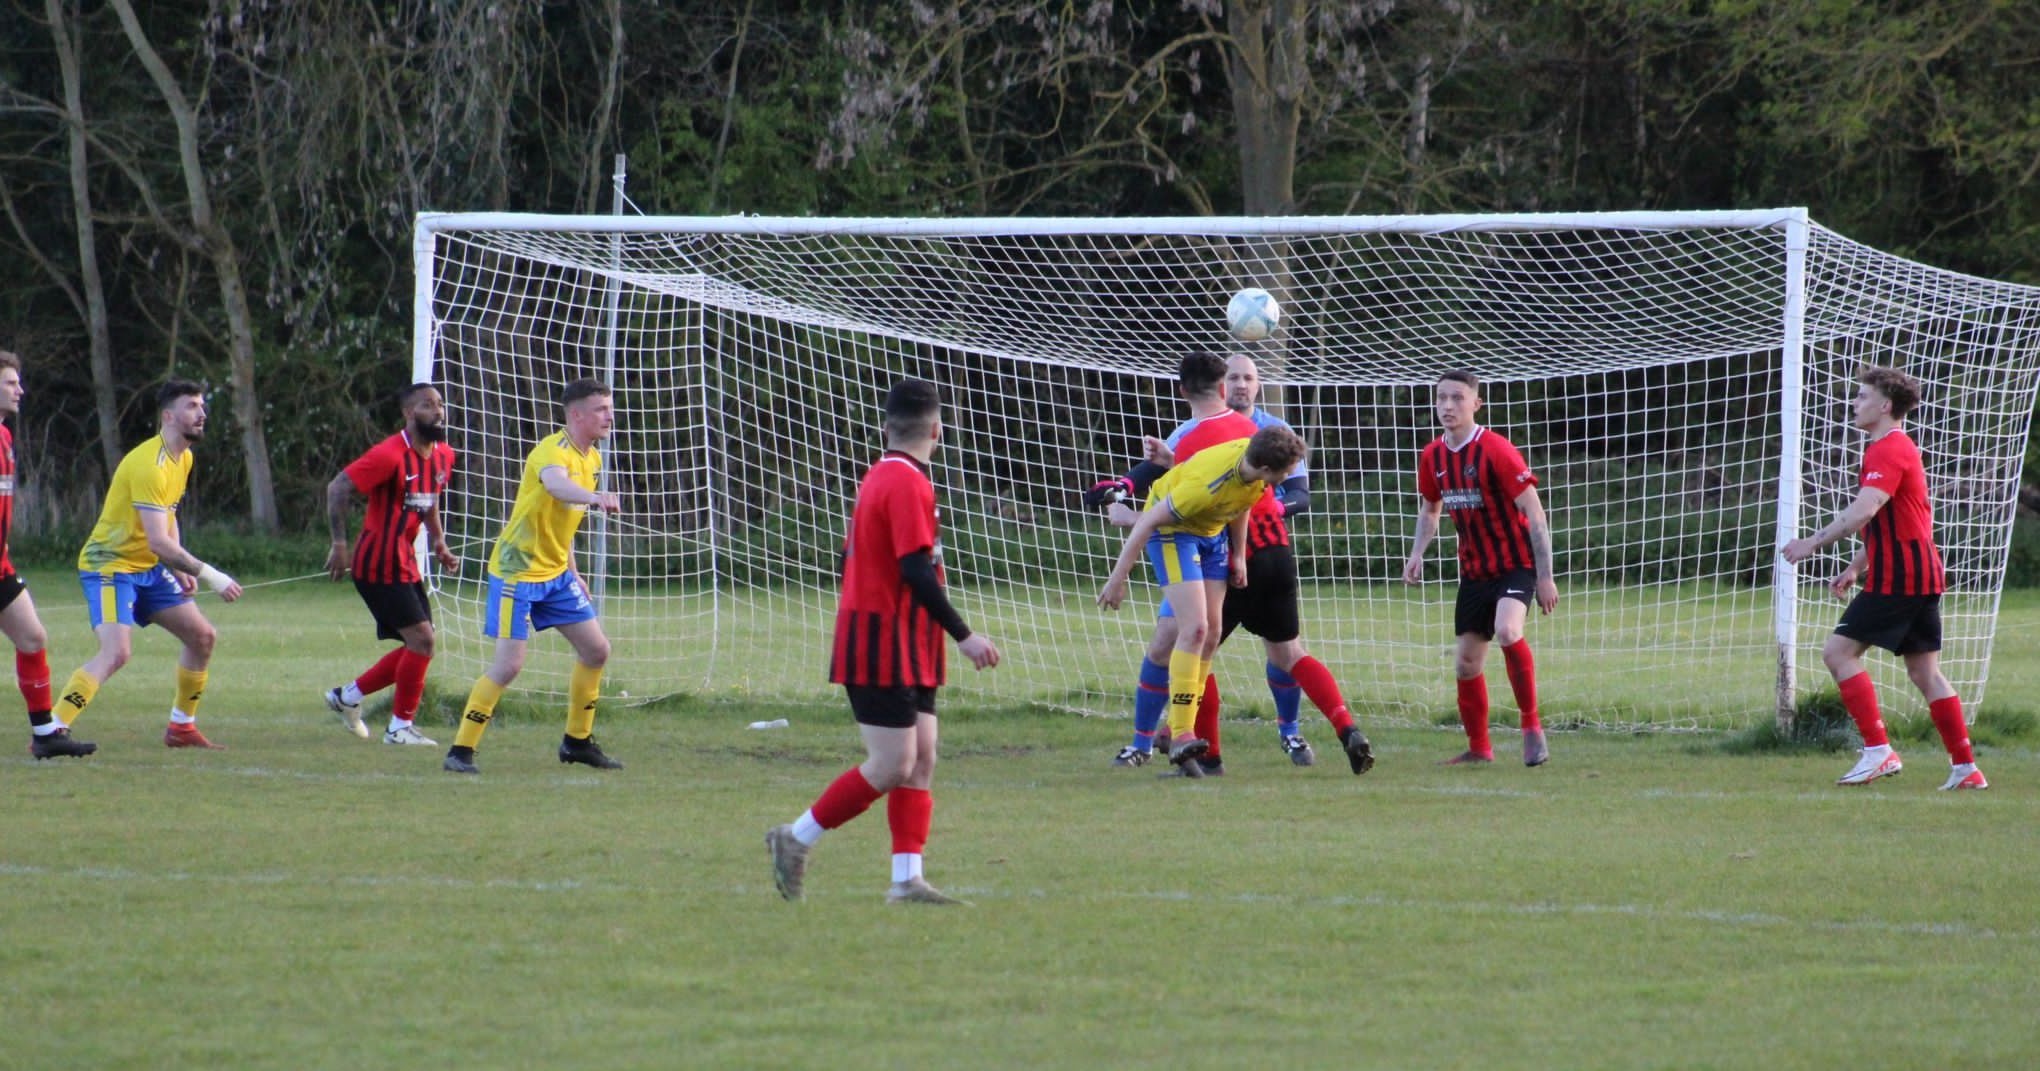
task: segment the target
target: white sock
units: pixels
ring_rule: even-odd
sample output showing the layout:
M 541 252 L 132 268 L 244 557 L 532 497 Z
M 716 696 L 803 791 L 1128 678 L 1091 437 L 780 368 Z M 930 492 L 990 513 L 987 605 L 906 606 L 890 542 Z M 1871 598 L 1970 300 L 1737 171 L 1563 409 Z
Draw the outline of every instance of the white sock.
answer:
M 409 719 L 403 719 L 392 716 L 389 722 L 388 729 L 389 732 L 396 732 L 402 729 L 412 728 L 414 725 L 414 721 Z
M 195 719 L 193 716 L 173 708 L 170 714 L 170 723 L 178 725 L 191 725 L 195 724 Z
M 1888 743 L 1884 745 L 1870 746 L 1864 748 L 1864 754 L 1866 758 L 1874 758 L 1881 759 L 1888 756 L 1891 752 L 1891 747 Z
M 923 876 L 922 865 L 923 856 L 919 853 L 895 853 L 891 856 L 892 880 L 895 884 L 907 882 Z
M 53 719 L 50 723 L 32 726 L 32 733 L 36 736 L 45 736 L 52 735 L 66 728 L 62 722 Z
M 1966 777 L 1967 775 L 1976 771 L 1977 767 L 1975 763 L 1962 763 L 1952 764 L 1951 775 Z
M 792 825 L 792 834 L 802 845 L 811 847 L 818 842 L 826 831 L 815 819 L 811 810 L 803 813 Z
M 342 687 L 340 694 L 341 702 L 345 705 L 358 705 L 364 700 L 364 694 L 353 680 Z

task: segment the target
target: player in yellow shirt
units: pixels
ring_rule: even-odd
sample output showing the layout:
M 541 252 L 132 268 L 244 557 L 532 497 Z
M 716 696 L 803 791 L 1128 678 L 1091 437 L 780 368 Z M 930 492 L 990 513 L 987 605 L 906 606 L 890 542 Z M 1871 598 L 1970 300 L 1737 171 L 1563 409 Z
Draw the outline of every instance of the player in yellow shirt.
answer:
M 489 562 L 489 592 L 484 611 L 483 634 L 496 640 L 493 661 L 471 689 L 453 745 L 443 761 L 443 770 L 457 773 L 478 774 L 474 753 L 503 693 L 522 669 L 531 633 L 555 627 L 574 649 L 576 661 L 570 676 L 566 731 L 557 754 L 562 763 L 576 762 L 602 769 L 621 769 L 622 763 L 606 755 L 593 739 L 592 730 L 601 677 L 611 649 L 586 587 L 573 565 L 572 543 L 589 507 L 613 513 L 620 509 L 617 494 L 599 490 L 602 458 L 595 444 L 608 438 L 615 419 L 610 387 L 587 377 L 570 382 L 564 390 L 565 427 L 541 440 L 528 456 L 515 503 Z
M 164 739 L 166 746 L 220 749 L 198 731 L 195 720 L 218 633 L 191 598 L 200 580 L 230 603 L 241 597 L 242 589 L 230 576 L 196 558 L 182 546 L 176 514 L 193 464 L 192 444 L 202 440 L 208 412 L 200 384 L 173 379 L 158 390 L 159 434 L 130 450 L 116 469 L 99 518 L 77 561 L 91 625 L 99 641 L 98 652 L 70 677 L 53 713 L 59 726 L 72 725 L 91 702 L 101 685 L 130 660 L 133 628 L 159 625 L 183 643 L 176 675 L 176 691 Z
M 1194 736 L 1196 708 L 1222 629 L 1226 585 L 1244 586 L 1246 579 L 1245 541 L 1249 510 L 1272 486 L 1281 484 L 1304 458 L 1307 449 L 1299 436 L 1286 427 L 1270 426 L 1250 437 L 1207 447 L 1154 483 L 1149 505 L 1132 527 L 1097 602 L 1103 607 L 1117 610 L 1126 595 L 1127 580 L 1144 548 L 1180 625 L 1169 662 L 1168 722 L 1172 739 L 1168 757 L 1181 775 L 1197 777 L 1203 770 L 1194 760 L 1208 749 L 1209 743 Z

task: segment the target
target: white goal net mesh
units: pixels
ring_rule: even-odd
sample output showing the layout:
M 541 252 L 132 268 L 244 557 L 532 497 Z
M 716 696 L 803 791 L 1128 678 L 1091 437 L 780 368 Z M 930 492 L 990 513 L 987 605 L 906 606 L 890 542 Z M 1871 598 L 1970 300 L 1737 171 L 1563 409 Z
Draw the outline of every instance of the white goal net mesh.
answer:
M 1796 638 L 1798 690 L 1830 687 L 1816 651 L 1842 607 L 1824 588 L 1852 544 L 1779 578 L 1779 531 L 1810 532 L 1852 497 L 1863 442 L 1846 420 L 1858 366 L 1891 363 L 1925 382 L 1927 399 L 1909 425 L 1927 455 L 1939 539 L 1950 571 L 1944 669 L 1972 706 L 1981 702 L 2040 358 L 2040 290 L 1939 272 L 1778 214 L 1159 221 L 838 221 L 422 217 L 418 371 L 443 387 L 460 465 L 443 510 L 466 570 L 433 578 L 448 663 L 477 671 L 490 652 L 480 633 L 483 569 L 532 443 L 559 425 L 558 390 L 579 375 L 611 382 L 619 415 L 604 476 L 626 503 L 621 517 L 588 516 L 575 552 L 614 645 L 607 695 L 824 699 L 839 547 L 857 480 L 878 449 L 879 406 L 891 381 L 911 373 L 943 386 L 947 434 L 934 464 L 952 595 L 966 619 L 1006 648 L 1007 664 L 984 675 L 952 662 L 958 704 L 980 697 L 1107 715 L 1127 714 L 1158 593 L 1144 584 L 1118 615 L 1092 604 L 1122 534 L 1077 503 L 1084 485 L 1132 466 L 1143 434 L 1164 434 L 1184 417 L 1173 374 L 1186 351 L 1249 352 L 1260 362 L 1265 401 L 1310 442 L 1311 507 L 1292 524 L 1304 584 L 1303 637 L 1365 720 L 1429 723 L 1452 717 L 1453 541 L 1448 523 L 1422 587 L 1397 581 L 1415 524 L 1415 454 L 1437 432 L 1429 395 L 1439 371 L 1467 367 L 1488 382 L 1483 420 L 1524 450 L 1554 525 L 1561 606 L 1530 625 L 1547 725 L 1709 729 L 1772 718 L 1779 696 L 1781 626 Z M 1216 662 L 1230 711 L 1269 707 L 1260 643 L 1239 633 Z M 1231 292 L 1251 284 L 1275 292 L 1285 312 L 1276 336 L 1248 346 L 1225 335 L 1222 311 Z M 565 644 L 541 641 L 519 686 L 564 691 Z M 1892 715 L 1919 713 L 1895 659 L 1873 660 Z M 1793 233 L 1807 236 L 1802 276 L 1788 270 Z M 1512 717 L 1506 687 L 1494 689 L 1498 719 Z

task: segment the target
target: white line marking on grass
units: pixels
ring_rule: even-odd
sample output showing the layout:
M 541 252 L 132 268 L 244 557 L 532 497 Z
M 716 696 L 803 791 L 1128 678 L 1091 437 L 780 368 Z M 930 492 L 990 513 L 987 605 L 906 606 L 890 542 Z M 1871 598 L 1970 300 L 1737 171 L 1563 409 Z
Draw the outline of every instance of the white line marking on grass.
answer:
M 1491 916 L 1596 917 L 1707 924 L 1737 929 L 1803 928 L 1824 932 L 1996 940 L 2040 941 L 2040 929 L 2002 930 L 1959 922 L 1897 922 L 1873 918 L 1842 920 L 1801 919 L 1773 913 L 1699 909 L 1669 909 L 1647 904 L 1415 900 L 1376 895 L 1319 897 L 1263 893 L 1210 894 L 1187 890 L 1135 890 L 1078 893 L 1036 888 L 1014 891 L 988 887 L 950 886 L 950 892 L 973 900 L 1162 902 L 1222 905 L 1351 908 Z M 636 895 L 673 890 L 577 879 L 472 879 L 426 875 L 302 875 L 286 872 L 208 873 L 189 871 L 148 872 L 125 868 L 91 867 L 62 868 L 0 862 L 0 878 L 50 878 L 117 883 L 194 883 L 247 886 L 342 886 L 373 888 L 485 889 L 551 894 L 606 893 Z M 764 886 L 738 885 L 725 890 L 733 895 L 757 895 L 762 904 L 777 897 Z M 875 893 L 862 889 L 822 895 L 828 899 L 871 898 Z

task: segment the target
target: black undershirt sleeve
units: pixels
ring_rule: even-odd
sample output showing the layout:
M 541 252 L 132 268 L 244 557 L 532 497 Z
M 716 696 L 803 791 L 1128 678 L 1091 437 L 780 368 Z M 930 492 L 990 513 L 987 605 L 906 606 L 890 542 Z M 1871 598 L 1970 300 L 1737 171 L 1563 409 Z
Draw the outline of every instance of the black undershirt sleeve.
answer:
M 1136 465 L 1126 474 L 1129 481 L 1133 483 L 1136 495 L 1144 498 L 1148 493 L 1149 487 L 1170 469 L 1144 460 Z
M 932 552 L 926 548 L 900 557 L 899 562 L 902 578 L 912 593 L 915 600 L 956 642 L 962 642 L 972 634 L 948 599 L 944 587 L 938 578 Z

